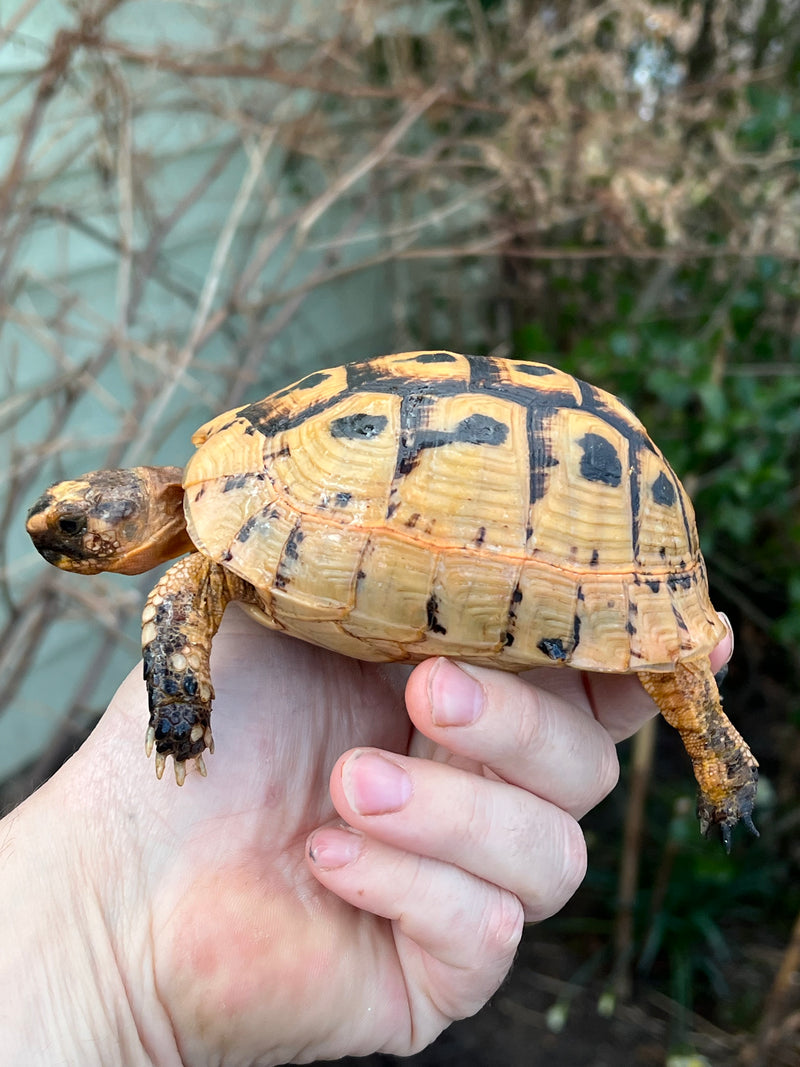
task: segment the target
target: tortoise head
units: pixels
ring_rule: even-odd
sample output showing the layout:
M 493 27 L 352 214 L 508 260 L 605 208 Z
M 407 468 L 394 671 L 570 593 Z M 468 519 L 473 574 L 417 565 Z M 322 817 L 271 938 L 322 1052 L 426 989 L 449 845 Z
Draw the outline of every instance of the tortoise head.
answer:
M 174 467 L 140 467 L 94 471 L 76 479 L 55 483 L 37 500 L 28 513 L 27 530 L 37 550 L 50 563 L 62 569 L 87 574 L 109 571 L 130 574 L 140 573 L 194 548 L 186 532 L 183 508 L 182 469 Z

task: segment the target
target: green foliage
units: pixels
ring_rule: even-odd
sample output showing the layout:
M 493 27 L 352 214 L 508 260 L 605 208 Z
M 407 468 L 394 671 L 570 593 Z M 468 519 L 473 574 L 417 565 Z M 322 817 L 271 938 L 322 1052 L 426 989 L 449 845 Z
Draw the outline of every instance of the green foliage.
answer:
M 716 573 L 725 599 L 733 599 L 788 650 L 800 656 L 800 343 L 792 333 L 798 277 L 797 267 L 768 256 L 728 271 L 712 260 L 680 267 L 666 275 L 659 302 L 642 314 L 642 294 L 653 281 L 653 270 L 644 274 L 625 267 L 598 277 L 554 278 L 553 290 L 559 294 L 543 316 L 518 329 L 515 350 L 519 357 L 548 360 L 619 395 L 637 413 L 686 484 L 696 508 L 704 550 L 709 558 L 712 584 Z

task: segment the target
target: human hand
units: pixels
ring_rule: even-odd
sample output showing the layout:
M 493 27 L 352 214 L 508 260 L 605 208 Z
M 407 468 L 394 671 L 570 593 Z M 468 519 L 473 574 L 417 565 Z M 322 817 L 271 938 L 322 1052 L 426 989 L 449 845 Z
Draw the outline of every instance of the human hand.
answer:
M 212 651 L 217 748 L 206 781 L 191 771 L 182 790 L 168 777 L 158 783 L 139 743 L 148 714 L 139 669 L 126 680 L 91 738 L 57 776 L 2 824 L 0 850 L 9 859 L 0 881 L 5 944 L 15 946 L 0 966 L 0 1019 L 17 1029 L 25 1064 L 50 1063 L 57 1048 L 65 1062 L 250 1065 L 386 1052 L 404 1055 L 426 1045 L 452 1020 L 475 1012 L 499 986 L 513 959 L 524 921 L 542 919 L 561 908 L 583 878 L 587 855 L 577 820 L 611 790 L 618 774 L 613 742 L 631 733 L 656 710 L 635 678 L 546 670 L 513 675 L 429 660 L 413 670 L 351 661 L 266 631 L 235 609 L 229 611 Z M 730 651 L 725 643 L 715 652 L 717 670 Z M 481 707 L 481 715 L 460 726 L 454 722 Z M 30 992 L 20 980 L 26 969 L 34 981 Z

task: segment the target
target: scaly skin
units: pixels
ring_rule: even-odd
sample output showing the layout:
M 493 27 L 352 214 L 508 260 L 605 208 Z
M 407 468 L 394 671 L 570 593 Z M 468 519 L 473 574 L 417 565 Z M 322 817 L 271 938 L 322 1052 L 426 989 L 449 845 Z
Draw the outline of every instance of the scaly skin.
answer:
M 730 850 L 732 829 L 740 819 L 750 831 L 757 834 L 752 817 L 758 777 L 758 764 L 746 743 L 724 713 L 710 663 L 705 657 L 677 663 L 673 672 L 640 672 L 639 678 L 667 721 L 678 730 L 691 760 L 699 787 L 698 816 L 703 834 L 707 834 L 712 826 L 718 825 L 726 848 Z
M 180 786 L 184 783 L 187 759 L 194 758 L 199 773 L 206 775 L 202 754 L 207 747 L 213 753 L 213 738 L 210 725 L 211 704 L 214 694 L 210 673 L 209 658 L 212 640 L 220 625 L 227 604 L 232 600 L 257 603 L 258 599 L 251 585 L 196 551 L 181 559 L 167 571 L 149 595 L 142 616 L 142 642 L 144 674 L 148 692 L 150 716 L 146 739 L 147 756 L 156 748 L 156 774 L 161 779 L 168 754 L 173 756 L 176 781 Z

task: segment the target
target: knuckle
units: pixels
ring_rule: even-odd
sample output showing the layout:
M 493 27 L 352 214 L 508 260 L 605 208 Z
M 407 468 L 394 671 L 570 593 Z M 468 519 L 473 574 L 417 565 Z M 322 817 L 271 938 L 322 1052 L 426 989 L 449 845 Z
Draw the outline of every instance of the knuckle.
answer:
M 587 871 L 588 857 L 585 839 L 579 823 L 570 816 L 565 814 L 562 825 L 560 856 L 560 872 L 554 887 L 553 900 L 557 905 L 554 910 L 558 910 L 571 898 L 583 881 Z
M 479 940 L 489 956 L 499 961 L 512 960 L 522 936 L 525 920 L 524 909 L 518 897 L 508 890 L 498 888 L 484 914 L 482 926 L 479 932 Z
M 544 705 L 544 698 L 541 692 L 528 686 L 522 691 L 524 698 L 508 709 L 508 716 L 513 723 L 511 743 L 515 752 L 522 754 L 538 751 L 546 742 L 550 731 L 549 718 Z
M 604 746 L 604 750 L 600 757 L 597 780 L 598 801 L 608 796 L 616 787 L 619 781 L 620 769 L 616 749 L 607 734 L 607 742 Z
M 574 894 L 581 884 L 586 874 L 588 862 L 586 842 L 579 823 L 566 813 L 562 813 L 558 828 L 554 828 L 553 837 L 556 842 L 550 864 L 551 876 L 544 887 L 527 902 L 525 912 L 527 921 L 541 921 L 557 913 Z

